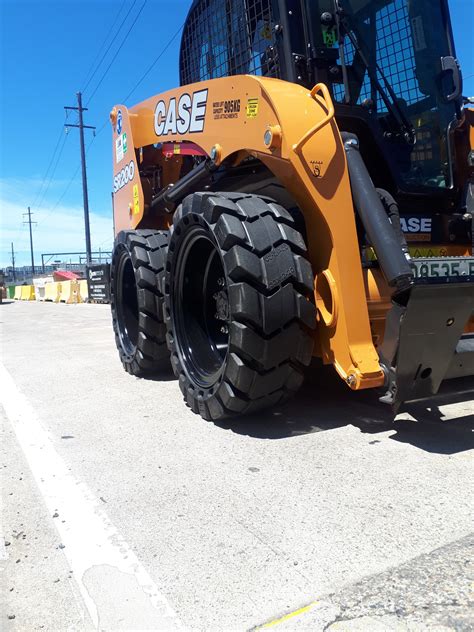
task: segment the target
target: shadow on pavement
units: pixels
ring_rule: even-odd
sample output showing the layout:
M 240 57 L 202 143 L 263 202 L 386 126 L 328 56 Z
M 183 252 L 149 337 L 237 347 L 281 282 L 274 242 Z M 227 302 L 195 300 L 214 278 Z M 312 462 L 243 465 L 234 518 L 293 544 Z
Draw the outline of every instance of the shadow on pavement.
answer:
M 147 381 L 161 382 L 165 382 L 176 381 L 177 379 L 172 370 L 170 365 L 169 370 L 162 371 L 157 373 L 144 376 L 137 379 L 143 379 Z
M 373 391 L 352 392 L 342 382 L 331 368 L 315 368 L 310 370 L 306 383 L 297 396 L 285 405 L 262 413 L 216 423 L 220 427 L 241 434 L 264 439 L 278 439 L 330 430 L 352 425 L 369 434 L 395 431 L 389 438 L 404 443 L 408 443 L 428 452 L 443 454 L 452 454 L 474 448 L 474 389 L 471 378 L 450 381 L 442 390 L 435 400 L 407 405 L 395 421 L 390 407 L 379 402 L 377 393 Z M 472 401 L 471 414 L 445 421 L 439 406 Z M 408 418 L 407 413 L 413 418 Z

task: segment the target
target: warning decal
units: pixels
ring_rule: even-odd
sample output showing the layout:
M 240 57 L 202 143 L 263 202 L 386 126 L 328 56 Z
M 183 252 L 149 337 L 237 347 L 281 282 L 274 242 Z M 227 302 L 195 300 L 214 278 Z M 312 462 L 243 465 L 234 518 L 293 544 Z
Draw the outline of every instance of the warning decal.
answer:
M 247 118 L 255 118 L 258 116 L 259 104 L 259 99 L 257 98 L 249 98 L 247 103 L 246 112 Z
M 139 194 L 138 185 L 139 184 L 135 184 L 133 187 L 133 211 L 134 215 L 136 215 L 140 214 Z

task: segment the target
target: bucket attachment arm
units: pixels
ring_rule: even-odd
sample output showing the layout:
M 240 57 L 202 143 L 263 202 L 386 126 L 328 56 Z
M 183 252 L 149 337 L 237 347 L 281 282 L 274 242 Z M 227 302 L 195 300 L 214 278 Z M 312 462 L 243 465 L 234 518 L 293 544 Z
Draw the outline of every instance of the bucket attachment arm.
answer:
M 402 403 L 431 397 L 437 393 L 442 381 L 446 378 L 472 375 L 474 371 L 474 347 L 468 336 L 464 337 L 463 332 L 474 309 L 474 283 L 424 284 L 413 285 L 406 307 L 394 303 L 387 316 L 384 340 L 379 351 L 381 362 L 385 367 L 388 375 L 388 391 L 380 400 L 391 405 L 396 414 Z

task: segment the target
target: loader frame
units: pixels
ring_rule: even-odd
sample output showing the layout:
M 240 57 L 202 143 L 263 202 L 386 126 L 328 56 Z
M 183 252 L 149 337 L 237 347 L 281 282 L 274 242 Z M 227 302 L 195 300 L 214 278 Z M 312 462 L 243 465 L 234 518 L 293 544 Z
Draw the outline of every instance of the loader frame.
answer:
M 145 199 L 140 178 L 140 148 L 171 140 L 177 145 L 171 159 L 164 157 L 163 163 L 174 160 L 177 174 L 183 159 L 181 153 L 189 142 L 197 153 L 212 156 L 216 166 L 230 165 L 235 167 L 251 157 L 264 164 L 291 196 L 304 215 L 310 261 L 313 267 L 315 299 L 319 309 L 319 322 L 315 353 L 326 363 L 332 363 L 340 375 L 354 390 L 382 386 L 386 380 L 372 338 L 351 190 L 344 147 L 334 117 L 334 107 L 326 87 L 322 83 L 310 91 L 301 86 L 267 78 L 240 76 L 215 80 L 178 89 L 150 99 L 129 110 L 123 105 L 117 105 L 113 112 L 115 181 L 121 180 L 121 171 L 133 162 L 132 175 L 126 185 L 115 190 L 115 231 L 156 225 L 156 214 L 151 213 L 151 199 Z M 194 96 L 202 100 L 192 102 L 198 117 L 197 124 L 186 133 L 180 134 L 175 127 L 173 110 Z M 126 133 L 128 151 L 117 155 L 116 143 Z M 170 215 L 162 211 L 161 218 L 163 228 L 170 220 Z M 234 112 L 225 113 L 228 103 L 234 104 Z
M 290 4 L 303 24 L 307 24 L 311 5 L 304 0 L 255 0 L 261 22 L 271 6 L 281 22 L 272 33 L 259 30 L 270 44 L 264 54 L 252 54 L 244 61 L 255 64 L 255 73 L 294 78 L 292 83 L 271 77 L 236 74 L 244 62 L 236 58 L 232 75 L 202 80 L 150 98 L 129 109 L 121 103 L 112 109 L 114 182 L 114 222 L 116 234 L 133 229 L 172 230 L 174 212 L 187 195 L 202 192 L 240 192 L 272 198 L 291 213 L 297 228 L 305 237 L 314 278 L 314 301 L 318 312 L 313 354 L 334 368 L 351 389 L 385 388 L 384 400 L 397 411 L 403 402 L 433 396 L 444 378 L 474 374 L 474 255 L 462 214 L 464 194 L 467 208 L 474 175 L 471 168 L 451 169 L 454 157 L 467 163 L 474 146 L 474 121 L 471 113 L 461 111 L 453 56 L 441 57 L 441 64 L 451 64 L 456 92 L 447 132 L 449 151 L 454 151 L 454 129 L 458 129 L 456 153 L 448 156 L 452 179 L 438 191 L 432 186 L 405 189 L 387 155 L 393 133 L 382 129 L 377 118 L 359 106 L 337 103 L 331 81 L 310 87 L 311 77 L 325 77 L 322 58 L 333 64 L 335 51 L 303 56 L 294 52 L 295 33 L 284 14 Z M 444 255 L 464 257 L 462 279 L 451 277 L 417 280 L 400 227 L 399 200 L 433 212 L 432 202 L 443 218 L 443 241 L 447 237 L 453 211 L 462 227 L 459 243 L 447 245 Z M 403 117 L 392 92 L 384 125 L 395 125 L 397 142 L 414 143 L 409 121 Z M 388 171 L 391 192 L 375 188 L 372 179 L 375 167 L 368 168 L 363 151 L 375 143 L 385 160 L 376 168 Z M 189 50 L 184 47 L 181 60 L 182 79 L 197 69 Z M 303 30 L 305 49 L 315 51 L 315 44 L 310 27 Z M 448 53 L 453 53 L 448 13 L 443 0 L 442 5 L 447 32 Z M 287 36 L 277 44 L 272 38 L 283 29 Z M 190 15 L 206 3 L 199 0 L 192 5 Z M 363 130 L 363 142 L 353 133 Z M 231 45 L 239 51 L 237 39 Z M 363 125 L 352 125 L 359 118 Z

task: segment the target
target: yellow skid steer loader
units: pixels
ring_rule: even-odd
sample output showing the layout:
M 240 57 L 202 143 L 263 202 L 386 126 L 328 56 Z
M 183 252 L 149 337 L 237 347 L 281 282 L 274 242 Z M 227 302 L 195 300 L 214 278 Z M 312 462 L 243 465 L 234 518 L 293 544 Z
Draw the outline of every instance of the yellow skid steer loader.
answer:
M 134 105 L 118 104 L 112 109 L 115 243 L 111 271 L 113 325 L 121 361 L 128 372 L 138 376 L 164 371 L 171 365 L 189 407 L 209 420 L 252 412 L 284 401 L 301 387 L 305 368 L 314 356 L 331 365 L 352 390 L 380 388 L 381 399 L 397 411 L 403 403 L 432 397 L 446 378 L 474 375 L 474 273 L 473 240 L 474 188 L 474 111 L 462 94 L 462 73 L 454 51 L 447 0 L 194 0 L 184 27 L 180 57 L 181 87 Z

